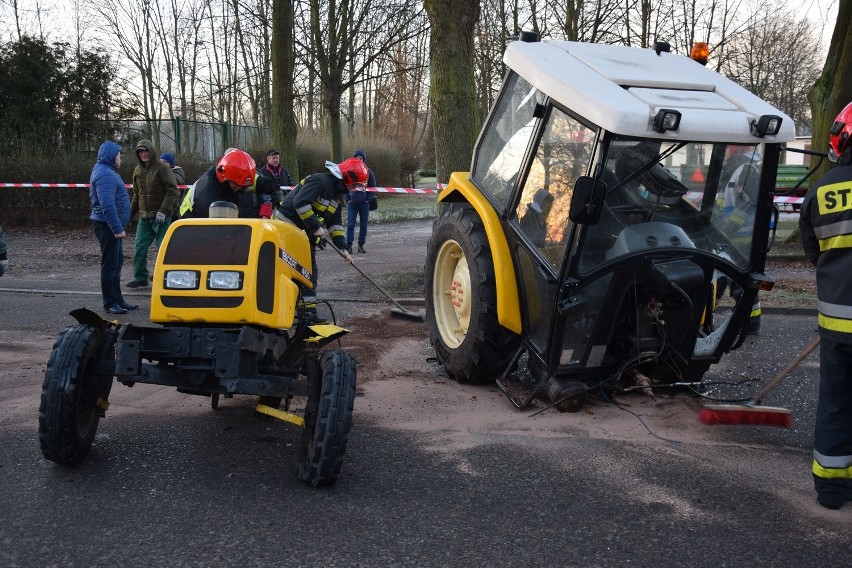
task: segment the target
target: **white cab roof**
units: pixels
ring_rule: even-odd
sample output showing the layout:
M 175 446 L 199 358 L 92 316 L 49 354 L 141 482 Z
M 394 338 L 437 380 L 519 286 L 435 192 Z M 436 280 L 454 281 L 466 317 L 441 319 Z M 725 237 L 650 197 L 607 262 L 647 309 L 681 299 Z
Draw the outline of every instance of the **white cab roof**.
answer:
M 686 57 L 665 52 L 658 54 L 651 49 L 621 46 L 546 40 L 541 42 L 529 43 L 517 41 L 510 43 L 504 55 L 506 65 L 552 99 L 607 130 L 624 135 L 675 140 L 731 142 L 735 143 L 786 142 L 796 139 L 794 123 L 788 116 L 734 82 Z M 683 115 L 677 132 L 656 133 L 651 127 L 656 113 L 660 108 L 675 109 Z M 763 115 L 777 115 L 783 119 L 778 135 L 759 138 L 751 134 L 750 123 Z

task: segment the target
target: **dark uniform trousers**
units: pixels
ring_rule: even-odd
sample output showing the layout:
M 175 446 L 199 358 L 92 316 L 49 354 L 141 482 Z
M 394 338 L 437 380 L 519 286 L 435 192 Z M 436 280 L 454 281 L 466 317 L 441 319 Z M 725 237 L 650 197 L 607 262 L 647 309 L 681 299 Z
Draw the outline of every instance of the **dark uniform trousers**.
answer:
M 813 471 L 815 488 L 820 498 L 830 501 L 845 501 L 852 500 L 852 415 L 849 411 L 852 406 L 852 345 L 828 340 L 823 337 L 820 344 L 820 382 L 815 431 Z

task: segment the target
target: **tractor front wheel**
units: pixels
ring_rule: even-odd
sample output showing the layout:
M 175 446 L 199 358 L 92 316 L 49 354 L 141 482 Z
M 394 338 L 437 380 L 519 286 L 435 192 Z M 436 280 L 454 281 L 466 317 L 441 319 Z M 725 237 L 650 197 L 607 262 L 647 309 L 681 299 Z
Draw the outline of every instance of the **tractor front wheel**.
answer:
M 81 324 L 67 328 L 60 335 L 53 347 L 45 373 L 39 410 L 39 437 L 41 450 L 45 458 L 64 465 L 74 465 L 80 463 L 90 451 L 102 412 L 98 405 L 98 397 L 106 399 L 112 378 L 99 377 L 94 370 L 104 351 L 106 338 L 95 327 Z
M 308 398 L 305 415 L 305 428 L 303 434 L 301 462 L 298 469 L 298 476 L 300 480 L 314 487 L 331 486 L 337 479 L 340 472 L 348 440 L 348 434 L 351 428 L 356 384 L 356 361 L 347 353 L 338 349 L 322 353 L 319 362 L 321 383 Z

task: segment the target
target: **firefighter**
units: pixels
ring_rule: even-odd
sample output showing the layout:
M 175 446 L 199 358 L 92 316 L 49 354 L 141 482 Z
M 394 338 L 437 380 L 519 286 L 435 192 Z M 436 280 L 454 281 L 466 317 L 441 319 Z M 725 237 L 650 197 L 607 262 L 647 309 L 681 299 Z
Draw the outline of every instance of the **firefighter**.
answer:
M 800 219 L 800 229 L 805 256 L 816 266 L 816 276 L 819 314 L 820 356 L 820 382 L 814 436 L 812 471 L 819 505 L 836 510 L 852 498 L 852 271 L 852 163 L 852 102 L 837 115 L 830 130 L 829 159 L 836 165 L 811 187 L 804 198 Z
M 246 192 L 257 192 L 259 207 L 250 211 L 243 210 L 241 216 L 252 217 L 271 218 L 273 211 L 268 185 L 258 178 L 254 160 L 249 154 L 241 150 L 232 148 L 227 150 L 217 164 L 200 177 L 187 192 L 180 209 L 181 218 L 205 218 L 209 216 L 209 205 L 217 201 L 226 201 L 239 205 L 241 201 L 240 196 Z
M 348 263 L 353 261 L 346 247 L 340 205 L 343 195 L 360 187 L 365 187 L 368 180 L 368 170 L 363 161 L 353 157 L 338 164 L 328 161 L 324 164 L 328 172 L 315 173 L 307 176 L 291 191 L 285 195 L 280 210 L 284 216 L 306 232 L 311 243 L 312 276 L 313 290 L 300 286 L 302 296 L 304 317 L 311 323 L 323 323 L 316 310 L 316 290 L 317 278 L 316 249 L 325 247 L 325 232 L 322 226 L 325 223 L 334 246 L 338 248 Z

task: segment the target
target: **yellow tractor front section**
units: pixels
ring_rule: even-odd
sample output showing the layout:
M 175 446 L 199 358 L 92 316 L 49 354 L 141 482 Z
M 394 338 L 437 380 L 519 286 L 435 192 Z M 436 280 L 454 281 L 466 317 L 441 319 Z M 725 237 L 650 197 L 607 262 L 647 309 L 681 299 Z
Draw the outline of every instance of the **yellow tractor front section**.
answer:
M 278 329 L 292 327 L 299 294 L 297 282 L 310 286 L 311 267 L 310 246 L 304 231 L 293 225 L 277 219 L 190 219 L 178 221 L 171 225 L 159 250 L 152 286 L 150 318 L 152 322 L 167 324 L 183 322 L 214 322 L 218 324 L 255 325 Z

